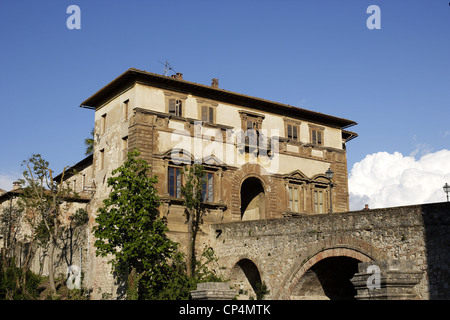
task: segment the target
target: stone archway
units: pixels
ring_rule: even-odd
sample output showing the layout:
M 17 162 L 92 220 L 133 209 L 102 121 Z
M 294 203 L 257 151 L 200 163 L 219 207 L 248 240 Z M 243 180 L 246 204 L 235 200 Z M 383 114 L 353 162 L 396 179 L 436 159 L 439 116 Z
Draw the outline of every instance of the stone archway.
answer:
M 238 296 L 238 300 L 248 300 L 252 298 L 256 298 L 256 292 L 261 285 L 262 282 L 260 273 L 257 267 L 254 262 L 249 259 L 244 258 L 244 259 L 239 260 L 231 270 L 230 281 L 232 288 L 238 290 L 239 295 Z
M 258 178 L 254 177 L 250 177 L 245 179 L 241 186 L 240 194 L 241 204 L 241 220 L 245 221 L 248 220 L 257 220 L 265 218 L 266 198 L 264 188 L 262 182 Z
M 232 174 L 233 176 L 230 181 L 231 203 L 231 207 L 230 205 L 232 220 L 234 221 L 238 221 L 242 220 L 242 214 L 241 187 L 246 180 L 250 178 L 254 178 L 258 180 L 264 191 L 264 214 L 260 215 L 259 219 L 267 219 L 281 216 L 281 212 L 279 204 L 279 195 L 277 195 L 277 183 L 279 183 L 275 178 L 267 174 L 259 164 L 245 164 Z
M 318 262 L 305 272 L 296 285 L 290 297 L 292 299 L 304 300 L 308 299 L 321 300 L 354 300 L 357 292 L 350 280 L 358 271 L 358 264 L 360 261 L 354 258 L 342 256 L 336 257 L 328 257 Z
M 288 281 L 289 284 L 287 290 L 281 295 L 286 299 L 312 299 L 317 300 L 322 299 L 326 300 L 335 299 L 354 299 L 356 292 L 350 280 L 358 271 L 357 267 L 359 262 L 368 262 L 374 259 L 366 253 L 352 248 L 340 247 L 336 247 L 322 250 L 310 256 L 299 265 Z

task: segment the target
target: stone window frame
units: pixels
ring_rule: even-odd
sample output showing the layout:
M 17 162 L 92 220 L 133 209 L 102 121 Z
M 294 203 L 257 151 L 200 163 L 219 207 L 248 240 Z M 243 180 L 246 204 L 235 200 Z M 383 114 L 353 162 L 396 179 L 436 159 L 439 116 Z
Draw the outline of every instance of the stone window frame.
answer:
M 167 167 L 167 193 L 171 199 L 182 199 L 181 188 L 183 185 L 183 166 L 178 165 L 174 165 L 169 163 L 169 164 Z M 178 186 L 175 186 L 176 195 L 175 196 L 171 195 L 170 191 L 170 171 L 171 169 L 180 170 L 180 189 L 178 192 Z M 175 177 L 175 181 L 177 182 L 176 179 Z
M 307 211 L 306 206 L 307 201 L 306 197 L 310 182 L 306 177 L 299 177 L 291 177 L 285 178 L 286 202 L 287 209 L 291 212 L 298 213 L 303 213 Z M 290 204 L 290 188 L 294 188 L 298 189 L 298 211 L 294 211 Z
M 129 114 L 130 99 L 127 99 L 123 101 L 122 106 L 123 120 L 128 122 Z
M 203 122 L 205 123 L 216 124 L 217 122 L 217 115 L 216 117 L 217 111 L 218 103 L 211 101 L 197 98 L 197 118 Z M 204 107 L 209 109 L 207 111 L 207 116 L 208 120 L 204 120 L 203 117 L 203 112 L 202 112 Z M 211 120 L 210 116 L 210 112 L 212 112 L 212 121 L 209 120 Z
M 101 171 L 105 169 L 105 150 L 103 147 L 100 151 L 99 149 L 99 168 L 100 166 L 99 170 Z
M 247 125 L 248 121 L 252 121 L 256 124 L 256 128 L 252 128 L 257 130 L 261 130 L 262 126 L 262 123 L 266 115 L 257 113 L 245 110 L 238 110 L 241 120 L 241 128 L 244 132 L 248 129 Z
M 209 195 L 205 198 L 207 199 L 203 198 L 203 201 L 205 202 L 209 202 L 213 203 L 215 198 L 215 194 L 216 186 L 215 188 L 216 181 L 215 172 L 211 170 L 205 169 L 206 185 L 207 189 L 208 188 L 207 192 L 206 190 L 202 190 L 202 192 L 205 192 L 205 196 L 207 194 Z M 209 175 L 211 175 L 212 179 L 211 186 L 212 190 L 209 190 Z M 205 183 L 202 183 L 202 187 L 203 189 L 203 184 Z M 203 197 L 203 193 L 202 196 Z
M 325 145 L 324 140 L 324 133 L 325 129 L 324 127 L 310 124 L 309 123 L 310 142 L 312 145 L 317 146 L 323 147 Z M 321 134 L 320 135 L 320 140 L 318 141 L 317 137 L 317 133 Z M 314 136 L 314 132 L 316 135 L 316 140 L 315 142 L 313 138 Z
M 164 93 L 165 97 L 165 111 L 166 113 L 172 115 L 170 116 L 176 117 L 185 118 L 186 106 L 187 95 L 185 94 L 178 93 L 165 91 Z M 172 99 L 181 101 L 181 114 L 176 114 L 170 113 L 169 107 L 170 101 Z
M 101 119 L 100 128 L 101 134 L 105 134 L 106 133 L 107 125 L 107 113 L 103 113 L 105 114 L 102 114 Z
M 318 185 L 314 185 L 311 191 L 312 191 L 311 206 L 312 204 L 312 212 L 316 214 L 325 214 L 329 212 L 329 203 L 328 196 L 329 198 L 328 190 L 327 186 Z M 318 207 L 316 211 L 316 193 L 318 194 L 321 193 L 322 195 L 322 212 L 320 212 L 319 207 Z M 318 206 L 319 204 L 320 203 L 317 203 Z
M 299 121 L 293 120 L 295 119 L 284 118 L 284 122 L 285 136 L 288 142 L 300 142 L 300 130 L 301 122 Z M 289 132 L 288 127 L 291 126 L 292 128 L 296 128 L 297 133 L 297 137 L 295 138 L 294 139 L 293 134 L 292 132 L 292 137 L 289 137 L 288 132 Z
M 246 140 L 241 140 L 240 145 L 244 148 L 245 152 L 250 152 L 250 148 L 245 147 L 251 145 L 250 141 L 251 142 L 256 142 L 257 145 L 260 137 L 260 131 L 262 127 L 262 123 L 266 115 L 244 110 L 238 110 L 241 120 L 242 139 Z M 248 131 L 248 124 L 249 120 L 253 122 L 252 129 L 256 130 L 256 134 L 255 141 L 251 140 Z M 253 152 L 257 152 L 257 147 L 252 145 Z
M 121 142 L 122 160 L 126 160 L 127 159 L 128 149 L 128 136 L 124 136 L 123 138 L 122 136 Z
M 303 211 L 302 208 L 303 201 L 300 200 L 302 200 L 303 190 L 302 185 L 297 183 L 290 183 L 287 185 L 288 193 L 287 199 L 288 201 L 288 207 L 291 212 L 299 213 Z M 295 194 L 297 195 L 297 210 L 295 210 L 295 206 L 294 201 L 295 197 L 294 196 L 294 190 L 296 190 Z M 292 191 L 292 199 L 291 198 L 291 189 Z M 292 201 L 292 205 L 291 202 L 291 200 Z

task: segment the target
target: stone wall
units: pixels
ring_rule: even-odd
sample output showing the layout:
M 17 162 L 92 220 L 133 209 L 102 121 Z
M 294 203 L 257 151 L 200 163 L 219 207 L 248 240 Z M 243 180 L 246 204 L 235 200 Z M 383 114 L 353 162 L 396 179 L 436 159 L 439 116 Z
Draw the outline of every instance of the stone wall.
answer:
M 448 299 L 450 295 L 450 276 L 449 272 L 450 258 L 449 245 L 450 241 L 450 203 L 431 204 L 321 215 L 301 215 L 280 219 L 238 222 L 211 225 L 209 245 L 213 247 L 222 265 L 226 268 L 226 274 L 230 276 L 239 261 L 250 260 L 257 266 L 262 282 L 266 283 L 270 293 L 266 298 L 275 299 L 289 299 L 293 296 L 302 277 L 309 269 L 324 259 L 332 257 L 348 257 L 359 262 L 366 262 L 378 260 L 409 260 L 414 262 L 417 270 L 422 271 L 424 275 L 416 287 L 419 299 Z

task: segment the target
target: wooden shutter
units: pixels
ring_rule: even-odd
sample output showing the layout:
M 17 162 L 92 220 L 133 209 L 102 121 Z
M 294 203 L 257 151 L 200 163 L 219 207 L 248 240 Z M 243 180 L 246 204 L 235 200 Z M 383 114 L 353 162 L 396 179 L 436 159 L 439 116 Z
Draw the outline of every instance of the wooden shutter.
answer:
M 175 101 L 177 100 L 174 99 L 169 99 L 169 113 L 175 115 L 176 113 Z

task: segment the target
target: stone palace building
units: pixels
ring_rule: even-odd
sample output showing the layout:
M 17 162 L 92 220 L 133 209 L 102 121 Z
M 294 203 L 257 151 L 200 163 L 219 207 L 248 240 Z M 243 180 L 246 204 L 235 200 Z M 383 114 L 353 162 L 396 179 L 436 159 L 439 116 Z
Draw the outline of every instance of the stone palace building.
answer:
M 357 288 L 365 274 L 357 264 L 378 260 L 400 259 L 407 260 L 422 259 L 418 266 L 407 265 L 405 272 L 415 275 L 408 288 L 418 284 L 418 298 L 430 298 L 429 281 L 421 275 L 427 268 L 424 238 L 418 233 L 408 238 L 411 226 L 406 227 L 395 219 L 392 212 L 367 211 L 349 214 L 346 146 L 357 134 L 346 129 L 357 124 L 353 121 L 221 89 L 216 78 L 209 86 L 184 80 L 182 74 L 166 76 L 132 68 L 123 73 L 81 103 L 81 107 L 93 110 L 95 121 L 93 154 L 82 160 L 70 169 L 66 179 L 81 196 L 72 208 L 85 207 L 89 215 L 89 222 L 84 235 L 84 243 L 79 247 L 81 267 L 84 273 L 84 286 L 93 289 L 92 297 L 96 299 L 116 296 L 114 281 L 106 260 L 96 256 L 92 231 L 98 209 L 109 192 L 106 182 L 112 171 L 124 162 L 128 151 L 137 148 L 158 178 L 157 188 L 162 201 L 160 213 L 168 218 L 169 237 L 185 245 L 187 232 L 181 189 L 184 177 L 181 168 L 194 163 L 201 163 L 207 171 L 203 195 L 208 211 L 197 242 L 199 249 L 205 245 L 213 247 L 224 266 L 226 276 L 244 293 L 241 298 L 251 297 L 256 281 L 267 283 L 270 293 L 268 298 L 285 299 L 322 298 L 354 298 L 357 290 L 349 284 L 352 277 Z M 412 251 L 397 249 L 413 238 L 418 241 Z M 0 203 L 6 204 L 18 189 L 0 195 Z M 323 279 L 342 279 L 327 288 Z M 385 214 L 395 224 L 380 224 Z M 416 227 L 423 230 L 423 222 L 417 222 Z M 338 288 L 348 288 L 339 296 Z M 384 230 L 385 234 L 375 234 L 375 230 Z M 444 206 L 432 211 L 449 210 Z M 383 239 L 375 245 L 371 239 Z M 387 234 L 395 237 L 386 242 Z M 407 297 L 417 297 L 408 291 Z M 327 269 L 338 273 L 330 275 Z M 379 264 L 389 267 L 392 263 Z M 359 297 L 366 296 L 359 291 Z

